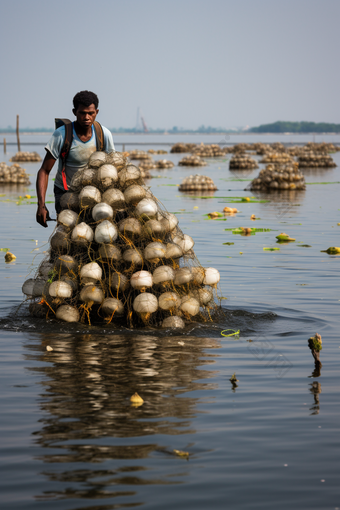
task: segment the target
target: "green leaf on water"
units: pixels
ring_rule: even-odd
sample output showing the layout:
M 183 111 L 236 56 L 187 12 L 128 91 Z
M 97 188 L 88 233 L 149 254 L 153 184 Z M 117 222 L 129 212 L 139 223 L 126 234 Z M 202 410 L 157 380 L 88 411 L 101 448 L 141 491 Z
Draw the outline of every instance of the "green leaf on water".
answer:
M 311 245 L 305 244 L 301 244 L 298 246 L 305 247 L 313 247 Z
M 266 251 L 279 251 L 280 249 L 281 248 L 273 247 L 264 247 L 263 250 Z
M 9 251 L 9 249 L 7 248 L 0 248 L 0 251 L 5 252 Z
M 319 184 L 323 185 L 328 184 L 339 184 L 340 182 L 340 181 L 334 181 L 332 182 L 308 182 L 305 184 L 310 185 L 315 185 Z
M 223 243 L 223 245 L 233 245 L 236 243 L 232 242 L 225 242 L 227 243 Z

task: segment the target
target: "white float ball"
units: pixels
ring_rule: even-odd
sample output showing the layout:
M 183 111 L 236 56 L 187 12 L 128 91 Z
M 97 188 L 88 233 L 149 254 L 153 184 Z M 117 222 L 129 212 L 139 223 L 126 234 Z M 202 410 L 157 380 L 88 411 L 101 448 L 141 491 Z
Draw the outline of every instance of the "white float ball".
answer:
M 92 217 L 96 223 L 97 222 L 106 219 L 112 219 L 113 217 L 113 210 L 111 206 L 103 202 L 100 203 L 95 205 L 92 210 Z
M 95 230 L 95 235 L 94 235 L 96 243 L 103 243 L 108 244 L 116 240 L 118 236 L 118 232 L 116 227 L 109 220 L 105 220 L 97 226 Z
M 158 302 L 157 297 L 150 293 L 145 293 L 140 294 L 136 297 L 133 303 L 133 308 L 138 314 L 152 313 L 156 312 L 158 308 Z
M 205 268 L 205 276 L 203 282 L 206 285 L 216 285 L 220 280 L 220 274 L 218 270 L 214 268 L 208 267 L 210 268 Z
M 144 288 L 147 287 L 152 287 L 153 283 L 152 275 L 150 272 L 146 271 L 138 271 L 131 276 L 130 283 L 133 288 L 138 289 Z

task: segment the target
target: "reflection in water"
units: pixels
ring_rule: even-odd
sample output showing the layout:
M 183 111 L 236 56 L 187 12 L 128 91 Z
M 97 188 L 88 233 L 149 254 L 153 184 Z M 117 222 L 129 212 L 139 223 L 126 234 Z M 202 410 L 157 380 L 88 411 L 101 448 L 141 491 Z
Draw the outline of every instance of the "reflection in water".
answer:
M 312 411 L 311 415 L 315 415 L 319 414 L 320 410 L 319 394 L 322 392 L 320 382 L 316 381 L 315 381 L 309 385 L 310 387 L 310 392 L 313 394 L 314 398 L 314 405 L 309 409 Z
M 213 376 L 215 372 L 199 369 L 201 365 L 213 363 L 216 355 L 206 354 L 203 348 L 216 348 L 221 345 L 213 339 L 190 337 L 169 337 L 161 339 L 146 335 L 130 338 L 125 336 L 83 335 L 79 336 L 58 334 L 51 338 L 41 334 L 41 342 L 30 343 L 27 359 L 35 358 L 48 364 L 33 370 L 41 375 L 41 383 L 44 389 L 39 402 L 44 415 L 41 420 L 42 428 L 34 433 L 37 443 L 48 450 L 39 459 L 46 463 L 65 464 L 65 469 L 46 470 L 43 474 L 52 482 L 58 482 L 51 491 L 46 491 L 36 499 L 90 498 L 95 499 L 138 495 L 135 490 L 121 490 L 121 486 L 130 486 L 177 483 L 173 478 L 148 478 L 146 464 L 135 460 L 152 458 L 169 454 L 174 449 L 182 446 L 183 440 L 170 437 L 167 445 L 158 444 L 156 439 L 143 440 L 143 436 L 153 436 L 160 434 L 175 436 L 195 432 L 191 427 L 191 421 L 195 416 L 198 398 L 181 396 L 188 392 L 211 389 L 216 386 L 202 381 Z M 144 404 L 136 408 L 131 405 L 130 398 L 136 391 L 144 400 Z M 89 464 L 104 463 L 105 469 L 89 469 Z M 141 504 L 135 499 L 127 504 L 125 499 L 124 506 Z M 48 344 L 53 347 L 53 352 L 46 353 L 45 349 Z M 94 508 L 112 508 L 106 505 Z

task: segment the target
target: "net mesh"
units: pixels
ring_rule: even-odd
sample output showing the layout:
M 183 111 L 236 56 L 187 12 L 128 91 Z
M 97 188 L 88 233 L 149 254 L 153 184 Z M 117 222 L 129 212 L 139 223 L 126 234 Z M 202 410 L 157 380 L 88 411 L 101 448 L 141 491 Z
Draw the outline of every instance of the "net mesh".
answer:
M 182 233 L 175 215 L 168 213 L 160 202 L 145 185 L 138 167 L 130 163 L 122 153 L 115 152 L 111 154 L 95 153 L 91 156 L 88 166 L 75 174 L 69 191 L 63 195 L 61 202 L 62 210 L 58 217 L 58 224 L 50 239 L 50 248 L 48 256 L 40 265 L 32 288 L 36 289 L 38 281 L 42 290 L 31 290 L 31 301 L 30 310 L 33 315 L 56 317 L 61 320 L 94 323 L 101 322 L 126 326 L 131 328 L 142 326 L 160 326 L 167 317 L 179 317 L 184 321 L 213 321 L 220 309 L 216 302 L 219 277 L 218 271 L 212 268 L 206 269 L 201 266 L 193 250 L 194 243 L 191 237 Z

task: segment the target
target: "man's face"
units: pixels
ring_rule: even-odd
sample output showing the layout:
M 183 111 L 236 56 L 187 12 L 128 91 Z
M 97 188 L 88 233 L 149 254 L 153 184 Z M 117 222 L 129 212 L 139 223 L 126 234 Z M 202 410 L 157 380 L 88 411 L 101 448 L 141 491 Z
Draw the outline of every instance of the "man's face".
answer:
M 93 104 L 86 106 L 80 103 L 77 109 L 77 110 L 73 109 L 73 112 L 77 119 L 77 123 L 82 127 L 87 128 L 92 126 L 95 120 L 99 110 L 95 108 L 95 105 Z

